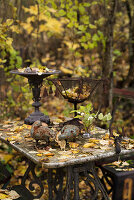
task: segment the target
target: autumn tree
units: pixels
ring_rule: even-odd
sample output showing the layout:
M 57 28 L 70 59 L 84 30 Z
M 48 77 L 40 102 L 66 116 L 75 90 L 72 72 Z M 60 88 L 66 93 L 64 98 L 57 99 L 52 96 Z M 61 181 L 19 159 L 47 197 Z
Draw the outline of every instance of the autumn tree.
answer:
M 129 71 L 125 81 L 124 84 L 125 87 L 128 87 L 132 80 L 133 82 L 134 78 L 134 1 L 132 0 L 126 0 L 125 2 L 128 16 L 129 20 L 129 38 L 128 42 L 129 56 Z

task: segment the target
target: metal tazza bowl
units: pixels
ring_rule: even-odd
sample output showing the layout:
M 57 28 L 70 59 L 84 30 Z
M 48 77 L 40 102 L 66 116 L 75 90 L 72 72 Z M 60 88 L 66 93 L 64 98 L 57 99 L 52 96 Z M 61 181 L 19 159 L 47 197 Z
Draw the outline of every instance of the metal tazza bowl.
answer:
M 80 77 L 76 78 L 72 78 L 56 79 L 50 79 L 56 87 L 61 95 L 66 99 L 69 100 L 67 101 L 74 104 L 74 109 L 77 110 L 77 104 L 80 103 L 81 103 L 90 98 L 97 87 L 102 83 L 104 83 L 104 80 L 102 79 L 93 79 L 85 77 Z M 75 114 L 76 116 L 76 113 Z
M 28 82 L 32 90 L 33 96 L 33 100 L 35 102 L 31 105 L 35 108 L 35 111 L 31 114 L 24 120 L 25 124 L 30 124 L 30 125 L 34 123 L 35 121 L 40 120 L 48 124 L 50 123 L 50 121 L 49 116 L 45 115 L 39 111 L 39 107 L 41 106 L 40 99 L 41 99 L 40 94 L 41 86 L 42 88 L 43 79 L 51 75 L 58 74 L 60 73 L 60 71 L 51 69 L 50 71 L 46 72 L 38 73 L 34 71 L 26 72 L 21 72 L 17 70 L 14 70 L 10 71 L 10 73 L 22 76 L 27 78 L 28 80 Z

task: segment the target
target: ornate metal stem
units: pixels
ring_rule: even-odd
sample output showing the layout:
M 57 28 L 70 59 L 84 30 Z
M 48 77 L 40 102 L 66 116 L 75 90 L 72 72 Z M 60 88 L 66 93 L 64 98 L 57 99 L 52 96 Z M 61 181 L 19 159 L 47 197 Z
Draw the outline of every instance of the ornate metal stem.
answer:
M 35 112 L 32 113 L 29 117 L 25 119 L 25 123 L 28 124 L 33 124 L 35 121 L 40 120 L 49 124 L 50 122 L 50 121 L 49 117 L 45 115 L 39 111 L 39 107 L 41 106 L 40 99 L 41 101 L 40 92 L 42 86 L 43 78 L 36 78 L 38 77 L 34 78 L 33 77 L 31 78 L 32 77 L 28 78 L 28 81 L 31 88 L 32 88 L 33 98 L 34 103 L 31 105 L 35 108 Z
M 72 103 L 74 104 L 74 110 L 77 110 L 77 103 L 76 102 Z M 75 112 L 74 115 L 74 117 L 77 116 L 77 112 Z

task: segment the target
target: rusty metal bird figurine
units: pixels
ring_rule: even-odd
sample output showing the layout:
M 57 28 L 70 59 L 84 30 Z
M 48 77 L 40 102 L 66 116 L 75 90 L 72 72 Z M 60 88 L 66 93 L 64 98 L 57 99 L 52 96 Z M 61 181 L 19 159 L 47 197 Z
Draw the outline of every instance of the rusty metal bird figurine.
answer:
M 77 126 L 73 125 L 66 125 L 61 129 L 61 133 L 58 137 L 59 140 L 69 140 L 67 139 L 72 140 L 77 136 L 78 136 L 78 135 L 80 131 L 80 130 Z
M 54 139 L 55 137 L 55 132 L 47 126 L 43 126 L 42 122 L 38 120 L 39 121 L 35 121 L 32 126 L 31 131 L 31 137 L 35 139 L 36 141 L 36 145 L 37 145 L 39 140 L 44 140 L 48 145 L 50 141 L 49 139 L 51 139 L 49 138 Z

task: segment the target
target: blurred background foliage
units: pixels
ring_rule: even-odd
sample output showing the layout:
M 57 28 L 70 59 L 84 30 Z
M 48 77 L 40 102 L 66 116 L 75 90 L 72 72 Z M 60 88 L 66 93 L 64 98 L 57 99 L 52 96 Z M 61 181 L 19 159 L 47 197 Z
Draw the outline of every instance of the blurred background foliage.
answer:
M 114 87 L 123 88 L 121 87 L 134 88 L 134 2 L 131 0 L 63 0 L 60 1 L 56 0 L 0 0 L 0 114 L 0 119 L 13 118 L 17 118 L 24 119 L 27 113 L 31 111 L 32 95 L 26 80 L 21 77 L 10 75 L 9 70 L 26 67 L 28 62 L 35 64 L 39 63 L 53 69 L 59 69 L 67 76 L 86 76 L 94 78 L 98 78 L 102 77 L 109 78 L 110 82 L 110 88 L 107 102 L 102 109 L 105 110 L 112 107 L 112 102 L 113 98 L 112 89 Z M 133 122 L 134 123 L 133 101 L 127 100 L 123 100 L 116 114 L 115 121 L 115 125 L 125 126 L 128 133 L 131 134 L 134 132 Z M 70 117 L 70 106 L 63 100 L 62 106 L 51 96 L 42 99 L 44 107 L 41 109 L 45 112 L 49 112 L 49 115 L 55 115 L 58 111 Z M 44 111 L 46 104 L 48 109 Z

